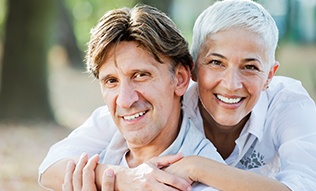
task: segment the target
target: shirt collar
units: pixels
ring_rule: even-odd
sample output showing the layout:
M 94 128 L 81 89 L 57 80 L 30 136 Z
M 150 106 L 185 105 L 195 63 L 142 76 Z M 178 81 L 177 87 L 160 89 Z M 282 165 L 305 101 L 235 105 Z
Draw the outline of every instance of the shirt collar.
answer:
M 251 112 L 250 118 L 249 119 L 245 125 L 241 133 L 240 138 L 243 137 L 247 137 L 247 135 L 251 134 L 257 137 L 259 141 L 259 143 L 262 139 L 263 134 L 264 130 L 264 125 L 266 117 L 266 115 L 268 107 L 268 99 L 267 92 L 263 91 L 261 94 L 259 99 L 257 103 L 254 107 Z M 198 91 L 198 87 L 196 82 L 191 81 L 190 85 L 187 91 L 184 96 L 183 104 L 182 108 L 194 122 L 198 127 L 198 129 L 202 129 L 204 128 L 198 126 L 203 124 L 202 121 L 198 107 L 198 98 L 199 100 Z
M 263 139 L 262 138 L 264 130 L 264 125 L 266 117 L 266 115 L 268 107 L 268 100 L 267 95 L 265 91 L 263 91 L 260 96 L 259 100 L 258 101 L 252 110 L 251 113 L 249 120 L 248 120 L 243 129 L 240 136 L 241 137 L 248 136 L 246 135 L 251 134 L 257 137 L 259 142 Z
M 198 88 L 197 83 L 191 80 L 190 83 L 189 87 L 185 94 L 184 95 L 182 108 L 184 112 L 186 112 L 190 118 L 196 118 L 201 116 L 198 116 L 199 112 L 198 103 L 199 96 L 198 95 Z

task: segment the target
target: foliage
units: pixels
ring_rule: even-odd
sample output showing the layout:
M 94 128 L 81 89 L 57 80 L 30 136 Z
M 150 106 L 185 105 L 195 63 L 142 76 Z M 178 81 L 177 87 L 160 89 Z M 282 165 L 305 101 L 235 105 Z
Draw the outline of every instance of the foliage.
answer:
M 107 0 L 103 1 L 98 1 L 78 0 L 65 0 L 65 3 L 68 9 L 74 24 L 74 29 L 78 42 L 79 47 L 83 50 L 87 48 L 85 46 L 89 39 L 90 33 L 89 35 L 90 30 L 97 22 L 104 13 L 112 9 L 117 8 L 124 6 L 130 7 L 135 5 L 137 1 L 133 0 L 119 0 L 111 1 Z
M 4 22 L 6 14 L 6 1 L 4 0 L 0 0 L 0 43 L 3 36 L 4 28 Z

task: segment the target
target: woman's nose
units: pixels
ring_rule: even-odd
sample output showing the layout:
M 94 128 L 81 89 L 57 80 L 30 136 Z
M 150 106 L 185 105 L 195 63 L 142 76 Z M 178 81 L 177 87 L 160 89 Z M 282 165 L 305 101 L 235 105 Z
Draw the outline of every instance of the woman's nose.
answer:
M 234 91 L 242 88 L 241 76 L 240 75 L 238 71 L 238 69 L 231 69 L 227 70 L 223 78 L 222 82 L 223 84 L 226 88 L 227 89 L 231 91 Z

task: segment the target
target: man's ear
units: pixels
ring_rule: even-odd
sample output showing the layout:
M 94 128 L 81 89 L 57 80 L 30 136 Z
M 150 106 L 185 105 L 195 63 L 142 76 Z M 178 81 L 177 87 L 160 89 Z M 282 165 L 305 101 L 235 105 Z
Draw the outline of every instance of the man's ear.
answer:
M 263 88 L 263 90 L 267 89 L 270 82 L 275 75 L 279 67 L 279 62 L 277 61 L 275 61 L 274 65 L 271 67 L 269 72 L 267 80 Z
M 197 82 L 197 80 L 196 69 L 194 68 L 193 67 L 191 77 L 193 81 Z
M 183 96 L 186 91 L 190 82 L 191 73 L 190 70 L 189 66 L 185 66 L 181 64 L 180 65 L 176 67 L 175 72 L 176 81 L 175 94 L 178 96 Z

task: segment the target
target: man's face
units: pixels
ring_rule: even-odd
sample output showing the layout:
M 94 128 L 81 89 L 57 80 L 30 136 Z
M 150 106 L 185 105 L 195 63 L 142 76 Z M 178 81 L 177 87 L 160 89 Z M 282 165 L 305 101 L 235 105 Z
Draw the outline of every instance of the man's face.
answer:
M 99 70 L 99 76 L 101 88 L 104 100 L 110 111 L 115 123 L 128 143 L 130 148 L 132 147 L 137 148 L 152 144 L 156 141 L 163 141 L 167 138 L 171 128 L 176 128 L 178 124 L 180 105 L 180 96 L 177 96 L 175 92 L 177 82 L 170 70 L 171 64 L 171 60 L 165 57 L 161 57 L 164 63 L 157 62 L 151 54 L 136 42 L 127 42 L 123 41 L 118 44 L 116 48 L 114 44 L 109 52 L 106 55 L 105 61 Z

